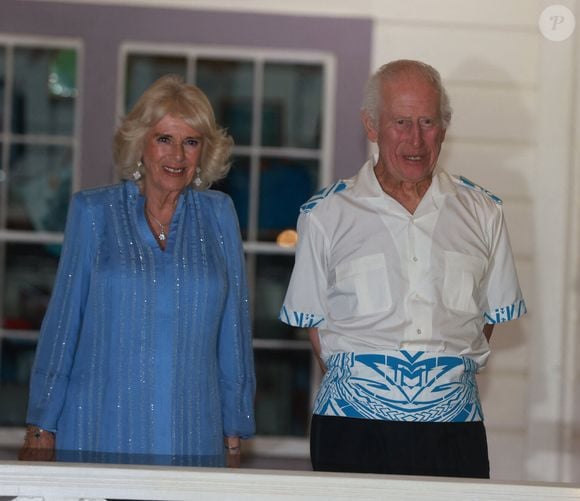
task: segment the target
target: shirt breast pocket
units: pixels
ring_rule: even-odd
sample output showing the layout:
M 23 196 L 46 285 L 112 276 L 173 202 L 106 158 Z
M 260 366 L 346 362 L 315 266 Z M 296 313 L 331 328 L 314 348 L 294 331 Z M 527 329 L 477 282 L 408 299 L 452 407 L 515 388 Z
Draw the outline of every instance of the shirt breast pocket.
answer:
M 445 271 L 442 295 L 444 305 L 452 310 L 474 314 L 481 313 L 477 303 L 478 291 L 484 270 L 484 261 L 479 257 L 446 250 L 444 258 Z
M 338 320 L 356 316 L 368 315 L 390 310 L 392 306 L 392 299 L 387 277 L 387 269 L 384 255 L 379 253 L 354 259 L 337 265 L 335 269 L 336 281 L 329 294 L 329 302 L 330 316 Z

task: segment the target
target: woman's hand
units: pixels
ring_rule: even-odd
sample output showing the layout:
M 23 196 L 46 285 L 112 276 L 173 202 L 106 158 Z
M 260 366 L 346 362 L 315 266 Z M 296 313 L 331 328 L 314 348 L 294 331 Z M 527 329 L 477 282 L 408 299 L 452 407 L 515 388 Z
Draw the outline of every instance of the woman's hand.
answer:
M 226 454 L 227 466 L 230 468 L 240 468 L 241 450 L 241 441 L 239 437 L 226 437 L 224 440 L 224 445 L 226 450 Z
M 55 437 L 54 433 L 42 429 L 36 426 L 27 425 L 24 443 L 18 455 L 18 459 L 22 461 L 55 461 Z

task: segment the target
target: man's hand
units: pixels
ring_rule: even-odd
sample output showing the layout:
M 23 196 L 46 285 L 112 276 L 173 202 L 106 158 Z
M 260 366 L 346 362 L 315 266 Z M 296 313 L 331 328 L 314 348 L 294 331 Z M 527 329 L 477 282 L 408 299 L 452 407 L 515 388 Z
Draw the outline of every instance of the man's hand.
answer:
M 317 328 L 309 328 L 307 329 L 314 354 L 321 370 L 324 375 L 326 373 L 327 369 L 321 357 L 321 350 L 320 341 Z
M 483 328 L 483 332 L 488 342 L 489 342 L 493 331 L 494 327 L 495 324 L 486 324 Z

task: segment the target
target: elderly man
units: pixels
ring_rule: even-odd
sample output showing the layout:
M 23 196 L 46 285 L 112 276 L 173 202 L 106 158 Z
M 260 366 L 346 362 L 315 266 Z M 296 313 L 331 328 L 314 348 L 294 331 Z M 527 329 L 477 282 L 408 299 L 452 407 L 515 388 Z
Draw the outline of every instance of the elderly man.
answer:
M 299 237 L 295 265 L 279 319 L 291 325 L 310 329 L 312 345 L 325 373 L 316 401 L 311 426 L 311 457 L 314 470 L 474 477 L 489 478 L 489 465 L 486 436 L 475 374 L 484 366 L 490 350 L 488 342 L 495 324 L 523 316 L 526 310 L 518 282 L 500 199 L 466 178 L 453 176 L 435 168 L 451 117 L 450 103 L 437 70 L 419 61 L 400 60 L 383 65 L 367 84 L 362 120 L 369 140 L 378 145 L 378 155 L 365 164 L 354 178 L 340 181 L 320 192 L 302 206 L 298 222 Z

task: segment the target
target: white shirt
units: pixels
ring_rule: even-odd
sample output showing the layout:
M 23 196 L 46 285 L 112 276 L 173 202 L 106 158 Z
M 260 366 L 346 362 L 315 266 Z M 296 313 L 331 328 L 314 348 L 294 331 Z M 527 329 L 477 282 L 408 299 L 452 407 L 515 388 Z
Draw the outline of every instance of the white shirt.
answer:
M 299 237 L 294 268 L 280 315 L 281 321 L 297 327 L 318 327 L 322 360 L 339 353 L 383 353 L 401 350 L 468 357 L 482 368 L 491 350 L 482 331 L 484 323 L 498 323 L 520 317 L 526 310 L 519 284 L 500 199 L 465 179 L 440 172 L 434 175 L 431 185 L 413 215 L 384 192 L 375 176 L 371 158 L 353 178 L 335 183 L 302 206 L 298 222 Z

